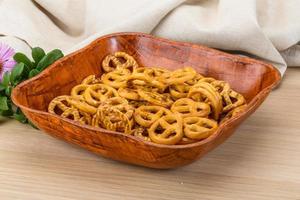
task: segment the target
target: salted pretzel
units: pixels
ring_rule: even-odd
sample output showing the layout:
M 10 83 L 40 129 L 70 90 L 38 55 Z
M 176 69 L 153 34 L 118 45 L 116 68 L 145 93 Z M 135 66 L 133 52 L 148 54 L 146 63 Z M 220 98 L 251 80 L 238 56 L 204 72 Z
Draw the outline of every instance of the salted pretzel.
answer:
M 217 80 L 211 77 L 204 77 L 202 78 L 197 82 L 204 82 L 211 83 Z
M 146 86 L 151 81 L 150 77 L 144 72 L 148 69 L 144 67 L 139 67 L 135 69 L 134 69 L 132 73 L 128 78 L 128 82 L 127 84 L 129 87 L 136 88 L 136 86 Z
M 170 99 L 170 95 L 166 93 L 162 94 L 155 92 L 149 92 L 142 89 L 138 89 L 137 91 L 139 95 L 141 98 L 142 99 L 151 103 L 155 105 L 166 107 L 170 107 L 171 106 L 173 102 L 171 98 Z
M 106 56 L 102 63 L 102 68 L 103 68 L 105 72 L 110 72 L 116 69 L 124 68 L 127 69 L 131 69 L 131 71 L 136 68 L 138 67 L 138 65 L 134 58 L 126 53 L 124 52 L 117 52 L 112 55 L 110 55 Z
M 162 73 L 162 72 L 157 69 L 148 68 L 144 67 L 138 67 L 140 68 L 136 68 L 129 77 L 128 80 L 130 83 L 128 84 L 131 84 L 141 86 L 149 86 L 158 88 L 158 89 L 163 91 L 167 86 L 167 85 L 162 82 L 158 79 L 157 74 Z
M 237 108 L 234 108 L 230 111 L 222 118 L 221 123 L 223 123 L 223 122 L 228 120 L 240 113 L 244 111 L 245 110 L 247 105 L 245 103 L 244 105 L 236 107 Z
M 184 83 L 183 84 L 179 84 L 171 85 L 169 88 L 170 93 L 173 99 L 177 99 L 184 98 L 188 96 L 188 93 L 191 87 L 191 86 L 187 85 L 189 84 Z
M 89 85 L 100 83 L 101 83 L 101 79 L 97 78 L 96 77 L 95 75 L 91 75 L 87 77 L 82 81 L 82 84 Z
M 69 104 L 78 109 L 79 111 L 87 113 L 92 115 L 96 113 L 97 112 L 97 108 L 90 105 L 83 100 L 81 99 L 75 98 L 70 96 L 67 100 Z
M 80 121 L 80 116 L 79 111 L 75 108 L 69 108 L 66 110 L 60 115 L 61 117 L 71 119 L 75 121 Z
M 82 124 L 88 125 L 92 125 L 92 116 L 89 114 L 85 112 L 79 111 L 80 117 L 80 119 L 78 121 Z
M 85 90 L 90 86 L 85 84 L 82 84 L 78 85 L 72 88 L 71 92 L 71 96 L 77 98 L 84 100 L 83 94 L 85 91 Z
M 188 96 L 188 93 L 191 87 L 192 86 L 196 84 L 199 80 L 203 78 L 204 77 L 200 74 L 196 74 L 194 78 L 188 80 L 183 83 L 176 84 L 170 85 L 169 90 L 172 97 L 174 99 L 184 98 Z
M 137 127 L 131 130 L 131 135 L 133 135 L 139 138 L 140 138 L 145 141 L 149 141 L 150 142 L 151 140 L 148 135 L 148 133 L 146 129 L 142 127 Z
M 59 96 L 52 100 L 49 105 L 48 110 L 50 113 L 59 115 L 64 118 L 73 119 L 71 120 L 77 121 L 81 123 L 85 122 L 85 124 L 89 124 L 89 122 L 85 115 L 89 115 L 85 113 L 82 116 L 82 112 L 81 112 L 75 107 L 71 104 L 69 102 L 71 97 L 69 96 Z
M 166 83 L 170 85 L 173 84 L 178 84 L 183 83 L 194 78 L 195 77 L 197 73 L 193 68 L 189 67 L 183 67 L 185 68 L 178 69 L 168 74 L 164 77 L 163 78 L 165 82 Z
M 141 106 L 145 106 L 150 105 L 152 104 L 147 101 L 139 100 L 140 101 L 129 100 L 129 104 L 133 106 L 135 109 L 140 107 Z
M 222 100 L 221 96 L 211 84 L 206 82 L 199 82 L 191 88 L 189 92 L 188 97 L 191 98 L 196 101 L 203 101 L 210 104 L 210 105 L 212 109 L 213 118 L 216 120 L 218 120 L 221 113 L 223 109 Z
M 172 113 L 173 112 L 179 113 L 183 116 L 181 117 L 193 117 L 191 116 L 200 117 L 208 117 L 208 116 L 210 113 L 210 107 L 207 103 L 201 102 L 196 102 L 191 99 L 187 98 L 182 98 L 180 99 L 179 99 L 175 102 L 174 102 L 171 108 Z
M 104 101 L 103 101 L 102 105 L 106 105 L 110 106 L 115 107 L 126 105 L 128 104 L 128 102 L 125 98 L 121 97 L 117 96 L 119 97 L 113 97 L 109 98 Z
M 110 98 L 101 103 L 101 106 L 107 106 L 118 110 L 127 116 L 128 119 L 132 119 L 134 111 L 134 107 L 131 105 L 129 105 L 127 100 L 121 97 L 112 97 L 114 98 Z
M 102 75 L 101 79 L 103 83 L 112 87 L 116 88 L 125 87 L 127 82 L 130 75 L 130 71 L 127 69 L 123 69 L 121 68 Z
M 158 88 L 160 92 L 161 91 L 164 91 L 167 87 L 168 85 L 161 79 L 164 77 L 169 77 L 171 72 L 169 70 L 158 67 L 152 67 L 150 68 L 146 68 L 148 69 L 147 73 L 150 78 L 151 76 L 151 85 Z
M 172 73 L 168 70 L 160 67 L 149 67 L 151 68 L 147 68 L 149 69 L 148 74 L 151 78 L 152 77 L 157 80 L 160 80 L 162 76 L 166 76 L 168 73 Z
M 118 92 L 119 96 L 120 96 L 129 100 L 133 100 L 137 101 L 141 99 L 140 98 L 139 94 L 138 94 L 136 89 L 126 88 L 127 87 L 122 87 L 118 89 Z
M 189 138 L 192 139 L 199 140 L 204 139 L 208 137 L 217 130 L 218 126 L 218 123 L 215 121 L 207 118 L 197 117 L 187 117 L 183 119 L 183 127 L 184 135 Z
M 118 92 L 113 88 L 107 85 L 103 84 L 95 84 L 87 87 L 83 94 L 83 96 L 87 103 L 91 105 L 96 107 L 100 105 L 101 102 L 106 100 L 106 99 L 119 96 Z
M 149 129 L 148 128 L 148 132 L 150 139 L 156 143 L 162 144 L 166 144 L 170 145 L 178 143 L 183 137 L 183 132 L 182 130 L 183 126 L 182 117 L 178 114 L 170 114 L 172 115 L 167 115 L 162 117 L 153 123 Z
M 224 112 L 228 112 L 233 109 L 242 105 L 246 102 L 244 97 L 240 94 L 231 89 L 229 84 L 227 82 L 223 81 L 216 80 L 211 83 L 218 91 L 222 97 L 224 106 L 223 111 Z
M 212 85 L 213 85 L 216 89 L 221 95 L 229 92 L 230 88 L 230 87 L 229 83 L 228 83 L 224 81 L 216 80 L 215 79 L 209 83 Z
M 228 102 L 230 105 L 231 100 L 229 94 L 231 89 L 230 86 L 227 82 L 223 81 L 221 81 L 213 79 L 210 83 L 212 84 L 210 85 L 213 85 L 221 96 L 223 101 L 223 105 L 227 105 Z
M 227 112 L 237 107 L 242 105 L 246 102 L 244 97 L 240 94 L 231 89 L 230 90 L 228 94 L 229 98 L 225 99 L 225 105 L 223 109 L 224 112 Z
M 166 115 L 170 115 L 172 114 L 171 111 L 163 107 L 159 106 L 141 106 L 135 110 L 134 114 L 134 118 L 135 120 L 140 126 L 145 127 L 149 127 L 157 120 L 162 117 Z
M 190 85 L 188 86 L 193 86 L 194 85 L 200 80 L 204 78 L 201 74 L 197 73 L 194 78 L 186 81 L 185 80 L 185 84 Z
M 131 134 L 131 123 L 127 116 L 117 109 L 107 106 L 99 106 L 96 114 L 93 119 L 93 122 L 92 122 L 94 126 L 99 127 L 99 126 L 109 130 L 123 132 L 127 134 Z
M 71 108 L 73 108 L 71 104 L 70 104 L 68 100 L 69 100 L 70 96 L 64 95 L 63 96 L 59 96 L 55 98 L 49 103 L 48 110 L 49 113 L 60 115 L 65 111 Z

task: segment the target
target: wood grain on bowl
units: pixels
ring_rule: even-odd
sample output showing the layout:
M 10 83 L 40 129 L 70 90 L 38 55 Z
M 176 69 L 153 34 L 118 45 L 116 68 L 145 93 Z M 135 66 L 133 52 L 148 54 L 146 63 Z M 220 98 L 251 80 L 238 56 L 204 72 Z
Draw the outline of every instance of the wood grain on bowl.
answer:
M 15 104 L 20 107 L 26 116 L 40 129 L 53 136 L 79 146 L 106 157 L 134 164 L 155 168 L 173 168 L 189 164 L 204 155 L 227 139 L 242 121 L 255 111 L 268 95 L 272 88 L 280 82 L 280 74 L 274 67 L 269 64 L 256 60 L 229 54 L 206 47 L 194 44 L 171 41 L 140 33 L 116 33 L 99 38 L 84 48 L 73 53 L 61 59 L 37 76 L 18 85 L 13 91 L 12 98 Z M 93 74 L 100 75 L 102 71 L 100 66 L 104 57 L 117 51 L 124 51 L 131 55 L 143 66 L 159 66 L 172 70 L 186 66 L 190 66 L 203 75 L 212 77 L 229 82 L 233 89 L 243 94 L 247 101 L 248 105 L 244 111 L 221 125 L 213 135 L 206 139 L 192 144 L 180 145 L 162 145 L 140 140 L 133 136 L 83 125 L 60 117 L 47 112 L 47 106 L 54 97 L 69 93 L 72 87 L 78 84 L 87 76 Z

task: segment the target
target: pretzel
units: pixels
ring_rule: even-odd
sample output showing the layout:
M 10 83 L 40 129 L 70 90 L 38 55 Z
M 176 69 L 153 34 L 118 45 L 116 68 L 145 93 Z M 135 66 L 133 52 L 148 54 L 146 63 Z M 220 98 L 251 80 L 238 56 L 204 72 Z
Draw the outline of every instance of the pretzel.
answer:
M 230 85 L 226 82 L 224 81 L 214 80 L 210 82 L 216 89 L 221 95 L 224 94 L 228 93 L 230 89 Z
M 135 110 L 134 114 L 134 118 L 135 120 L 140 126 L 145 127 L 149 127 L 157 120 L 163 116 L 172 114 L 169 110 L 163 107 L 159 106 L 140 106 L 139 108 Z
M 130 105 L 129 105 L 127 100 L 121 97 L 115 97 L 108 99 L 101 104 L 101 106 L 108 106 L 110 107 L 118 110 L 127 116 L 128 119 L 132 119 L 134 111 L 134 107 Z
M 140 99 L 140 98 L 139 94 L 138 94 L 136 89 L 126 88 L 125 88 L 122 87 L 118 89 L 118 92 L 119 96 L 120 96 L 127 99 L 132 100 L 136 100 L 136 101 Z
M 208 117 L 208 116 L 210 113 L 210 107 L 207 103 L 201 102 L 196 102 L 191 99 L 187 98 L 183 98 L 179 99 L 175 102 L 173 104 L 170 111 L 179 113 L 183 116 L 181 117 L 193 117 L 191 116 L 200 117 Z
M 162 73 L 162 72 L 157 69 L 154 70 L 154 69 L 143 67 L 138 67 L 140 68 L 136 68 L 128 79 L 133 85 L 143 86 L 147 86 L 147 85 L 158 88 L 158 89 L 163 91 L 167 86 L 162 82 L 159 80 L 158 79 L 157 74 Z
M 131 134 L 131 123 L 127 116 L 117 109 L 111 107 L 105 106 L 99 106 L 99 107 L 95 116 L 94 115 L 93 124 L 94 126 L 99 127 L 99 125 L 106 129 L 110 130 L 115 131 L 123 132 L 127 134 Z
M 64 111 L 61 115 L 61 117 L 71 119 L 75 121 L 79 121 L 80 120 L 80 116 L 78 110 L 74 108 L 68 108 L 68 109 Z
M 188 93 L 191 87 L 192 86 L 196 84 L 199 80 L 203 78 L 203 76 L 199 74 L 195 74 L 197 75 L 192 79 L 188 80 L 183 83 L 177 84 L 172 85 L 169 87 L 170 93 L 174 100 L 175 99 L 184 98 L 188 96 Z
M 183 124 L 181 116 L 178 114 L 172 114 L 164 116 L 163 117 L 154 122 L 148 130 L 148 132 L 150 139 L 156 143 L 163 144 L 167 144 L 169 145 L 178 143 L 183 137 L 183 132 L 182 130 Z
M 222 101 L 222 99 L 220 95 L 212 85 L 206 82 L 199 82 L 191 88 L 189 92 L 188 97 L 194 99 L 195 101 L 199 101 L 199 99 L 208 103 L 209 103 L 212 109 L 213 118 L 216 120 L 218 120 L 223 108 Z
M 103 68 L 105 72 L 110 72 L 116 69 L 124 68 L 127 69 L 132 69 L 131 71 L 136 68 L 138 67 L 138 65 L 133 57 L 124 52 L 117 52 L 112 55 L 110 55 L 106 56 L 102 63 L 102 68 Z
M 78 85 L 72 88 L 71 92 L 71 96 L 76 97 L 74 98 L 78 98 L 84 100 L 83 94 L 85 91 L 89 86 L 85 84 L 81 84 L 79 85 Z
M 223 105 L 227 103 L 226 102 L 230 101 L 229 93 L 230 91 L 230 87 L 228 83 L 224 81 L 215 80 L 211 82 L 211 86 L 212 84 L 220 94 L 222 97 L 223 101 Z
M 191 86 L 195 85 L 198 81 L 204 78 L 202 75 L 197 73 L 195 77 L 192 79 L 186 81 L 185 83 L 190 86 Z
M 169 87 L 170 93 L 173 98 L 173 99 L 177 99 L 184 98 L 188 96 L 188 93 L 190 89 L 190 86 L 188 84 L 184 83 L 182 84 L 178 84 L 172 85 Z
M 183 119 L 183 127 L 184 135 L 189 138 L 192 139 L 199 140 L 204 139 L 208 137 L 217 129 L 218 125 L 216 121 L 207 118 L 197 117 L 187 117 Z
M 222 119 L 220 123 L 224 123 L 223 122 L 230 119 L 240 113 L 244 111 L 246 107 L 246 105 L 242 105 L 242 106 L 237 107 L 228 112 Z
M 60 115 L 65 111 L 71 108 L 72 108 L 72 107 L 68 101 L 68 99 L 71 97 L 64 95 L 63 96 L 59 96 L 55 98 L 49 103 L 48 110 L 49 113 Z
M 189 67 L 183 67 L 185 68 L 178 69 L 172 72 L 171 73 L 166 75 L 166 77 L 163 77 L 165 82 L 170 85 L 173 84 L 178 84 L 183 83 L 189 80 L 194 78 L 195 77 L 197 73 L 196 72 L 193 68 Z
M 84 98 L 88 104 L 89 104 L 96 107 L 99 106 L 102 101 L 104 101 L 109 98 L 113 97 L 117 97 L 119 96 L 117 91 L 113 88 L 107 85 L 103 84 L 95 84 L 87 87 L 87 88 L 83 94 Z
M 240 94 L 231 89 L 229 84 L 227 82 L 223 81 L 218 81 L 216 80 L 211 83 L 218 91 L 222 97 L 223 99 L 224 109 L 223 107 L 223 112 L 228 112 L 233 109 L 242 105 L 246 102 L 243 96 Z
M 167 76 L 168 73 L 170 73 L 170 71 L 166 69 L 159 67 L 150 67 L 152 68 L 147 68 L 149 69 L 148 74 L 151 78 L 152 77 L 157 80 L 160 80 L 162 76 Z
M 92 116 L 90 114 L 80 111 L 79 110 L 80 118 L 78 121 L 82 124 L 87 125 L 91 125 L 92 123 Z
M 84 100 L 76 98 L 70 96 L 67 100 L 69 104 L 78 109 L 79 111 L 84 112 L 89 114 L 93 114 L 92 115 L 96 113 L 97 112 L 97 108 L 94 107 L 85 102 Z
M 226 98 L 225 101 L 225 107 L 223 108 L 223 112 L 227 112 L 237 107 L 242 105 L 246 102 L 244 97 L 240 94 L 231 89 L 230 90 L 228 93 L 229 98 Z
M 101 83 L 101 79 L 97 78 L 96 77 L 95 75 L 91 75 L 87 77 L 82 81 L 82 84 L 89 85 L 100 83 Z
M 171 106 L 173 102 L 169 94 L 165 93 L 164 94 L 160 94 L 156 92 L 149 92 L 141 89 L 137 89 L 139 96 L 140 94 L 141 99 L 145 100 L 155 105 L 166 107 L 170 107 Z
M 128 102 L 125 98 L 119 97 L 111 97 L 113 98 L 109 98 L 102 103 L 102 105 L 106 105 L 110 106 L 115 107 L 126 105 L 128 104 Z
M 59 115 L 64 118 L 73 119 L 71 120 L 77 121 L 83 124 L 90 124 L 91 119 L 86 116 L 91 116 L 83 112 L 79 111 L 69 102 L 71 98 L 70 96 L 59 96 L 52 100 L 49 106 L 48 110 L 50 113 Z
M 217 80 L 211 77 L 203 77 L 205 78 L 201 78 L 198 82 L 204 82 L 211 83 Z
M 129 104 L 133 106 L 135 108 L 137 108 L 141 106 L 147 106 L 152 104 L 147 101 L 139 101 L 129 100 Z
M 119 69 L 112 71 L 106 74 L 103 74 L 101 78 L 102 82 L 105 84 L 115 88 L 125 87 L 130 74 L 130 71 L 127 69 Z
M 137 137 L 142 139 L 142 140 L 150 142 L 151 140 L 149 137 L 146 129 L 142 127 L 137 127 L 131 130 L 131 135 L 133 135 Z

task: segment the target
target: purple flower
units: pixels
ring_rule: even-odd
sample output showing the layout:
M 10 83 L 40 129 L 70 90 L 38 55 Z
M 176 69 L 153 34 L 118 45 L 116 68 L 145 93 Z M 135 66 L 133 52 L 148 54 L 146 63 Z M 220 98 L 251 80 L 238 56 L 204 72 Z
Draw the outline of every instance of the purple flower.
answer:
M 12 70 L 16 63 L 13 59 L 13 57 L 15 53 L 14 49 L 5 44 L 1 43 L 0 44 L 0 81 L 1 81 L 5 72 L 10 71 Z

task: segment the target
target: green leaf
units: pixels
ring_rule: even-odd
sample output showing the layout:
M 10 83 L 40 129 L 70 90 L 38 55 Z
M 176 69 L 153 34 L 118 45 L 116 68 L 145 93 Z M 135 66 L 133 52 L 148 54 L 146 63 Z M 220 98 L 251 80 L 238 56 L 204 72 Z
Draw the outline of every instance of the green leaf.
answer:
M 9 110 L 8 104 L 7 100 L 8 101 L 7 97 L 5 96 L 1 96 L 0 99 L 0 110 L 6 111 L 4 110 Z
M 12 108 L 7 109 L 9 110 L 0 110 L 0 116 L 2 116 L 9 117 L 13 115 L 14 113 L 12 109 Z
M 35 63 L 39 63 L 42 58 L 46 55 L 43 49 L 39 47 L 36 47 L 32 49 L 32 58 L 34 59 Z
M 33 128 L 38 129 L 31 121 L 27 120 L 28 124 L 32 126 Z
M 53 50 L 47 54 L 41 59 L 36 68 L 37 70 L 41 71 L 43 70 L 50 65 L 60 58 L 64 56 L 61 50 L 57 49 L 55 49 Z
M 20 122 L 23 123 L 27 123 L 27 119 L 25 115 L 23 113 L 19 113 L 19 114 L 16 113 L 13 115 L 14 119 L 15 119 Z
M 24 69 L 22 74 L 21 77 L 21 81 L 27 80 L 28 79 L 28 75 L 31 69 L 26 65 L 24 65 Z
M 30 71 L 28 77 L 31 78 L 35 76 L 40 73 L 40 71 L 36 69 L 34 69 Z
M 12 88 L 13 87 L 9 86 L 5 89 L 5 94 L 10 97 L 11 96 Z
M 24 70 L 24 63 L 19 63 L 18 65 L 17 63 L 11 72 L 10 80 L 13 84 L 14 83 L 19 80 L 20 80 L 20 76 L 21 76 Z
M 5 90 L 6 87 L 1 83 L 0 84 L 0 92 L 4 90 Z
M 4 76 L 3 74 L 2 84 L 5 88 L 6 87 L 10 84 L 10 72 L 5 72 Z
M 24 114 L 23 113 L 21 109 L 19 108 L 17 108 L 16 111 L 17 112 L 13 115 L 14 119 L 15 119 L 22 123 L 27 123 L 28 121 L 28 120 Z
M 14 60 L 18 63 L 23 63 L 28 66 L 28 67 L 33 68 L 33 64 L 30 60 L 25 54 L 19 52 L 15 54 L 13 58 L 14 58 Z

